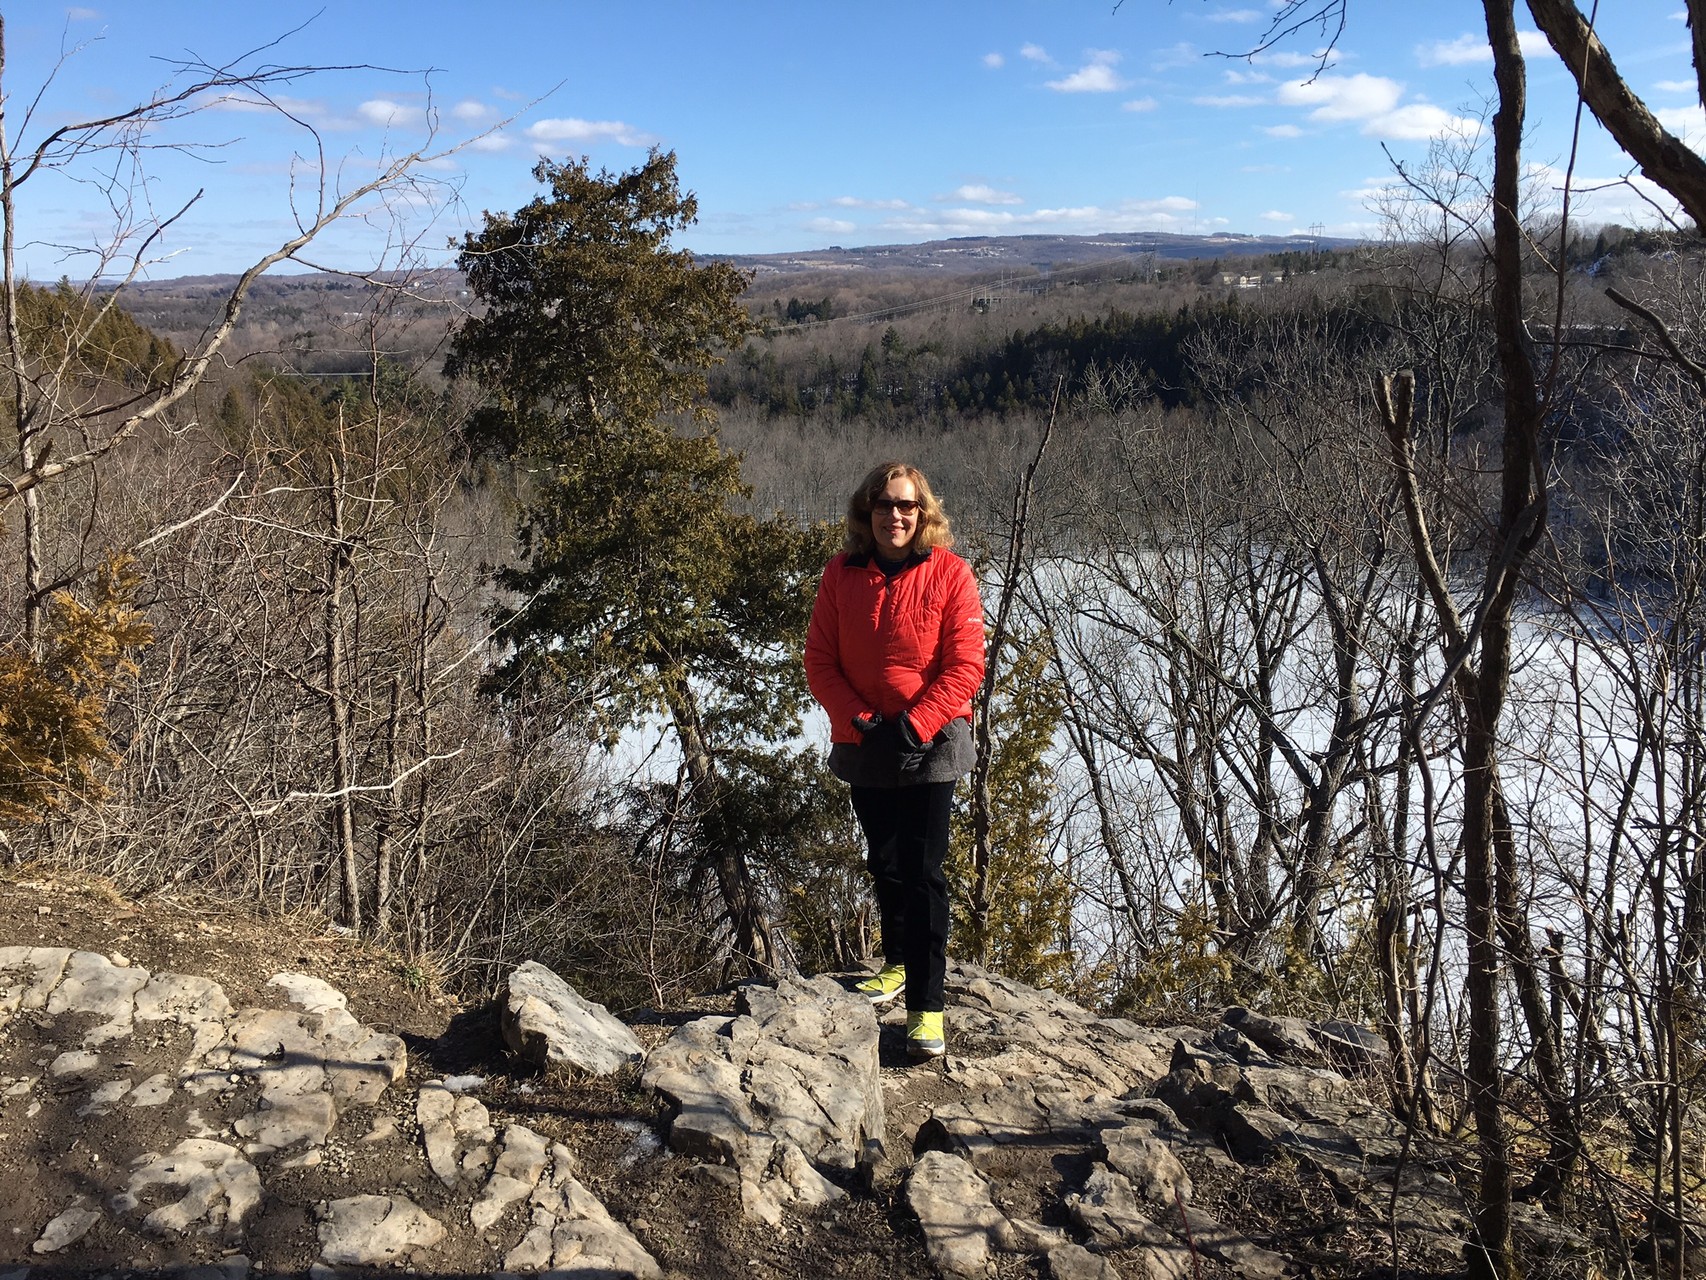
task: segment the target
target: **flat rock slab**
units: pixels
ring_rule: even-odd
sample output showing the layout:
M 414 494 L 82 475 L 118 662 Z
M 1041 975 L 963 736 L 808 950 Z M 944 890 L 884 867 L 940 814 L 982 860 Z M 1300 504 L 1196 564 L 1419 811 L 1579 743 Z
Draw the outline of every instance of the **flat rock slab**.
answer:
M 937 1107 L 916 1133 L 915 1150 L 939 1149 L 962 1157 L 981 1169 L 1022 1159 L 1035 1164 L 1097 1146 L 1101 1131 L 1122 1127 L 1129 1119 L 1124 1101 L 1100 1094 L 1072 1089 L 1053 1076 L 1037 1080 L 1017 1080 Z
M 606 1280 L 660 1280 L 662 1273 L 658 1263 L 623 1224 L 613 1219 L 602 1203 L 574 1175 L 575 1161 L 566 1148 L 553 1144 L 550 1174 L 543 1178 L 530 1196 L 531 1216 L 526 1234 L 503 1258 L 505 1272 L 548 1272 Z
M 446 1234 L 443 1225 L 405 1196 L 360 1195 L 330 1202 L 323 1207 L 318 1233 L 323 1261 L 333 1265 L 381 1266 L 395 1263 L 439 1243 Z
M 599 1004 L 588 1001 L 547 967 L 530 960 L 510 973 L 502 1018 L 503 1038 L 513 1051 L 540 1068 L 559 1065 L 594 1075 L 606 1075 L 643 1059 L 645 1051 L 629 1028 Z
M 490 1149 L 495 1133 L 485 1106 L 476 1098 L 451 1093 L 441 1081 L 430 1081 L 422 1085 L 417 1096 L 416 1113 L 429 1163 L 434 1173 L 447 1188 L 461 1184 L 477 1186 L 484 1182 L 492 1163 Z
M 768 1220 L 782 1203 L 811 1207 L 827 1195 L 821 1178 L 806 1178 L 790 1148 L 809 1162 L 852 1171 L 868 1140 L 882 1138 L 884 1118 L 875 1018 L 868 1002 L 827 976 L 808 980 L 784 977 L 775 988 L 753 986 L 742 990 L 737 1017 L 699 1019 L 678 1029 L 651 1053 L 641 1080 L 671 1105 L 670 1145 L 679 1152 L 733 1167 L 738 1173 L 747 1212 Z
M 976 1277 L 986 1274 L 996 1251 L 1014 1251 L 1018 1245 L 1011 1225 L 992 1201 L 989 1184 L 968 1162 L 944 1152 L 926 1152 L 913 1167 L 906 1182 L 906 1203 L 919 1220 L 931 1262 L 947 1276 Z
M 1098 1017 L 1062 995 L 1030 987 L 964 962 L 949 965 L 946 986 L 955 1038 L 984 1042 L 996 1051 L 979 1056 L 968 1084 L 975 1089 L 1013 1080 L 1054 1081 L 1073 1092 L 1117 1095 L 1148 1086 L 1167 1072 L 1171 1049 L 1180 1036 L 1207 1038 L 1192 1029 L 1154 1030 L 1125 1020 Z
M 193 1230 L 208 1233 L 225 1228 L 236 1229 L 260 1201 L 261 1183 L 255 1167 L 234 1146 L 204 1139 L 185 1139 L 166 1154 L 149 1153 L 134 1160 L 126 1191 L 113 1199 L 118 1212 L 130 1212 L 164 1188 L 170 1202 L 146 1214 L 141 1229 L 152 1234 L 185 1234 Z

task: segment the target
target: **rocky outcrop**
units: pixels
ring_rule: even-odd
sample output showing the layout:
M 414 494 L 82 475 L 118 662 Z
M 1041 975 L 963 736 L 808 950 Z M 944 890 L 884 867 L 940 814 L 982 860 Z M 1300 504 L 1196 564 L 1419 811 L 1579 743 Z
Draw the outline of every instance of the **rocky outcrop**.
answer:
M 876 1021 L 869 1002 L 831 978 L 782 978 L 775 988 L 752 986 L 743 989 L 735 1018 L 702 1018 L 679 1029 L 650 1055 L 641 1081 L 671 1104 L 669 1144 L 681 1153 L 728 1166 L 736 1171 L 743 1208 L 749 1215 L 775 1224 L 785 1206 L 820 1207 L 845 1194 L 814 1167 L 853 1171 L 869 1140 L 883 1138 L 884 1122 Z
M 311 975 L 282 973 L 242 1008 L 206 978 L 149 972 L 111 956 L 53 948 L 0 947 L 0 1133 L 42 1135 L 42 1194 L 13 1210 L 21 1230 L 0 1252 L 9 1280 L 99 1255 L 104 1269 L 149 1269 L 240 1280 L 248 1273 L 381 1267 L 465 1274 L 553 1273 L 646 1278 L 676 1273 L 652 1249 L 703 1250 L 718 1233 L 696 1216 L 672 1240 L 645 1213 L 688 1187 L 750 1239 L 780 1241 L 839 1214 L 869 1232 L 874 1201 L 911 1214 L 930 1273 L 958 1277 L 1022 1271 L 1077 1280 L 1214 1275 L 1276 1280 L 1314 1266 L 1313 1235 L 1278 1216 L 1262 1229 L 1225 1190 L 1275 1167 L 1313 1187 L 1313 1208 L 1376 1240 L 1395 1224 L 1400 1252 L 1415 1269 L 1457 1266 L 1468 1217 L 1449 1174 L 1456 1152 L 1404 1131 L 1357 1074 L 1379 1064 L 1379 1047 L 1349 1029 L 1233 1010 L 1213 1029 L 1139 1027 L 965 965 L 950 969 L 947 1058 L 923 1067 L 907 1062 L 898 1009 L 882 1015 L 830 976 L 742 987 L 730 1013 L 690 1020 L 657 1039 L 638 1077 L 618 1075 L 603 1102 L 632 1098 L 638 1111 L 579 1122 L 587 1152 L 553 1136 L 561 1074 L 518 1080 L 501 1104 L 482 1097 L 484 1078 L 409 1071 L 404 1042 L 353 1017 L 343 994 Z M 536 966 L 506 994 L 580 1010 L 597 1026 L 610 1017 Z M 1518 1229 L 1550 1258 L 1589 1257 L 1579 1238 L 1532 1211 Z M 611 1052 L 576 1051 L 577 1074 L 633 1061 L 623 1030 L 596 1036 Z M 267 1253 L 281 1239 L 306 1255 Z M 50 1150 L 45 1134 L 76 1133 Z
M 19 1206 L 30 1257 L 74 1264 L 97 1241 L 138 1268 L 217 1272 L 220 1280 L 239 1280 L 251 1267 L 249 1255 L 233 1251 L 257 1232 L 280 1239 L 281 1223 L 312 1223 L 313 1258 L 256 1258 L 262 1269 L 292 1271 L 305 1260 L 330 1268 L 428 1266 L 444 1254 L 491 1271 L 508 1255 L 543 1258 L 539 1266 L 616 1277 L 656 1277 L 657 1263 L 574 1176 L 573 1156 L 520 1125 L 494 1126 L 484 1104 L 433 1078 L 401 1098 L 408 1056 L 401 1038 L 366 1027 L 349 1012 L 344 994 L 312 975 L 282 973 L 268 985 L 277 1003 L 236 1009 L 216 983 L 189 975 L 153 973 L 113 957 L 54 948 L 0 948 L 0 1119 L 9 1133 L 27 1124 L 46 1146 L 64 1132 L 76 1135 L 68 1150 L 42 1165 L 43 1203 Z M 348 1195 L 304 1199 L 300 1173 L 325 1170 L 351 1187 Z

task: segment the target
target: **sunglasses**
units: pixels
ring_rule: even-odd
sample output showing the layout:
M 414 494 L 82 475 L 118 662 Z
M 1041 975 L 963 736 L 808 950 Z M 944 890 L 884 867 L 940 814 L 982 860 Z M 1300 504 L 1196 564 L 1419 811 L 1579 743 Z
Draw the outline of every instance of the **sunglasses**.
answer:
M 896 500 L 885 498 L 878 498 L 871 503 L 873 512 L 882 513 L 895 512 L 905 516 L 911 516 L 917 514 L 921 506 L 919 501 L 910 499 Z

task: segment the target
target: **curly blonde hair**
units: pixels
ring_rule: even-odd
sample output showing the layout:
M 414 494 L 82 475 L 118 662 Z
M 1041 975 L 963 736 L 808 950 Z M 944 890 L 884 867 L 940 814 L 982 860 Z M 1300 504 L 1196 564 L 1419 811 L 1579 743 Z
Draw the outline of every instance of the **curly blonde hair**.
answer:
M 911 465 L 897 461 L 889 461 L 877 465 L 861 481 L 850 498 L 846 509 L 844 549 L 851 554 L 870 554 L 875 546 L 872 525 L 873 504 L 892 479 L 901 478 L 909 479 L 915 487 L 920 504 L 918 526 L 912 545 L 914 551 L 953 547 L 954 540 L 948 517 L 923 473 Z

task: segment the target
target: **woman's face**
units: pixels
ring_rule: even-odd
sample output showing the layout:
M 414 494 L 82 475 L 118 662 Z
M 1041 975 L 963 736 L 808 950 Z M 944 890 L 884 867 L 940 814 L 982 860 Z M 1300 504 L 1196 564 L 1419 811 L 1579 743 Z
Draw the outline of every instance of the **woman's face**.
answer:
M 920 515 L 917 487 L 909 477 L 898 476 L 890 479 L 872 504 L 871 523 L 877 553 L 889 559 L 900 559 L 908 553 L 918 530 Z

